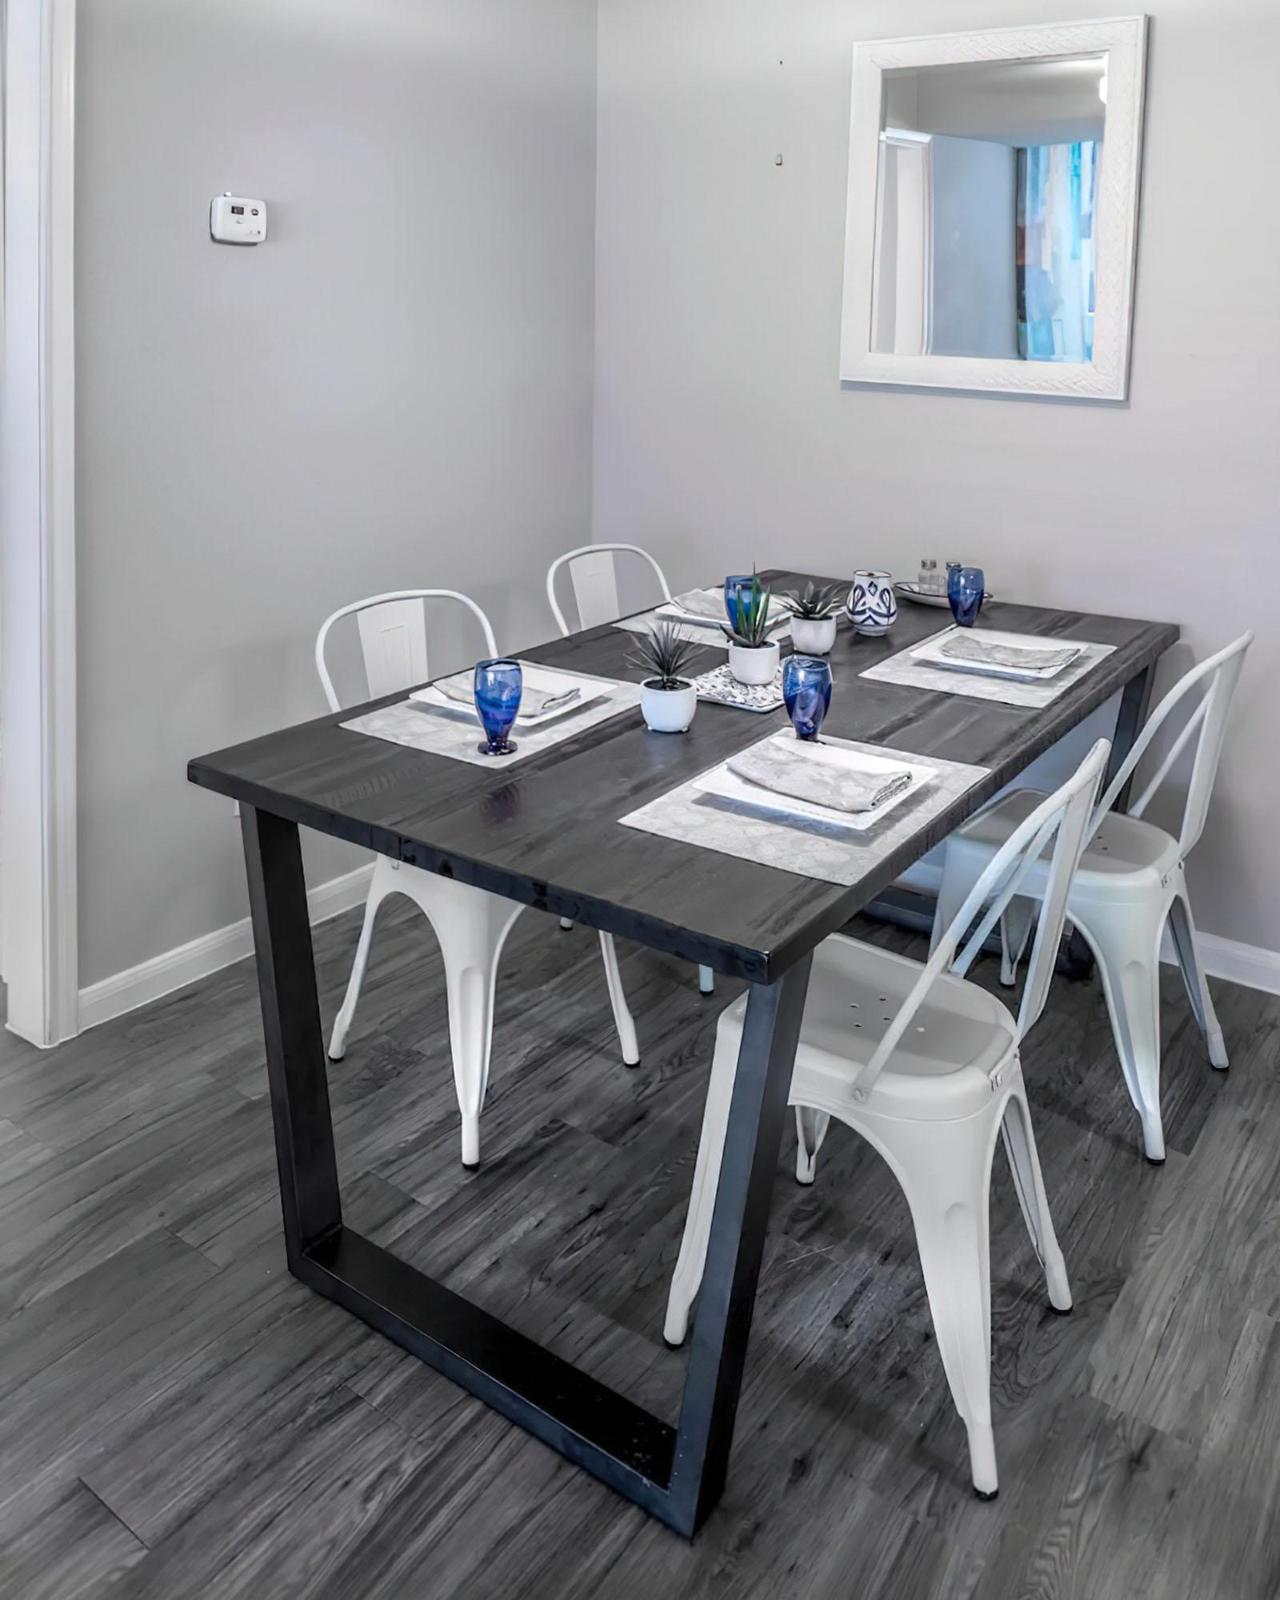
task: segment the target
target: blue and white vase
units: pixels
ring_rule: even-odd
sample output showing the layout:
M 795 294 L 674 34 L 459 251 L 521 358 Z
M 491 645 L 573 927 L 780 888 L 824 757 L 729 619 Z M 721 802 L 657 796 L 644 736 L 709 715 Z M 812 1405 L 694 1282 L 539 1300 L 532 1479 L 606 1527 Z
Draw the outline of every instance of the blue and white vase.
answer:
M 856 632 L 862 635 L 875 637 L 885 634 L 897 619 L 898 607 L 891 574 L 881 571 L 860 571 L 855 572 L 852 586 L 846 605 L 846 612 Z

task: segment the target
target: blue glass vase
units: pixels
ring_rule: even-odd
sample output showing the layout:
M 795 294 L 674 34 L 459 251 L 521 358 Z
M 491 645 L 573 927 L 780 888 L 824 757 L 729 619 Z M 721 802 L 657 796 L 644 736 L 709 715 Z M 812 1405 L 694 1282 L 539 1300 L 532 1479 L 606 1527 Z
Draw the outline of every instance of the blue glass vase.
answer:
M 798 738 L 802 740 L 816 739 L 830 705 L 833 683 L 831 668 L 825 659 L 792 654 L 783 664 L 783 693 L 787 710 Z
M 948 568 L 948 598 L 955 622 L 961 627 L 972 627 L 977 619 L 985 599 L 985 574 L 982 568 L 955 565 Z
M 523 688 L 522 670 L 518 662 L 507 658 L 478 662 L 474 672 L 474 696 L 476 709 L 486 735 L 486 742 L 478 747 L 481 753 L 493 756 L 511 754 L 518 747 L 507 737 L 519 711 Z
M 741 610 L 744 594 L 748 602 L 755 580 L 754 574 L 732 575 L 725 578 L 723 587 L 725 608 L 729 626 L 735 631 L 739 630 Z

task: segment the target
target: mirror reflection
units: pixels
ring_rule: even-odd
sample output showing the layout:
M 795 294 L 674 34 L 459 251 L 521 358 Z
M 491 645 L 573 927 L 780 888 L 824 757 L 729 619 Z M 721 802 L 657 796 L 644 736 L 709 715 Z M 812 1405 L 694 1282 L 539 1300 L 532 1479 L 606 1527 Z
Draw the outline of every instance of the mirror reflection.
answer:
M 884 73 L 877 194 L 871 349 L 883 353 L 1020 359 L 1029 362 L 1086 363 L 1092 361 L 1095 311 L 1095 223 L 1106 114 L 1106 56 L 1102 55 L 891 70 Z

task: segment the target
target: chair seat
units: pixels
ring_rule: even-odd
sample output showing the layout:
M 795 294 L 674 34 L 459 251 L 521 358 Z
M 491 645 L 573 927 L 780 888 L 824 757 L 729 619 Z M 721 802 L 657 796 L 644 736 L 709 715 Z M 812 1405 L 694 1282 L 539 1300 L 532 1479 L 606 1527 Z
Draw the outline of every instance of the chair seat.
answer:
M 942 1121 L 970 1115 L 990 1101 L 992 1073 L 1016 1048 L 1015 1020 L 1000 1000 L 968 981 L 944 973 L 936 982 L 861 1107 L 888 1115 Z M 851 1104 L 852 1079 L 873 1053 L 922 971 L 919 962 L 843 935 L 833 935 L 815 950 L 796 1060 L 792 1101 L 822 1107 L 825 1100 Z M 741 1036 L 747 996 L 743 995 L 721 1015 L 719 1038 Z
M 1177 841 L 1166 831 L 1145 821 L 1110 811 L 1086 847 L 1071 887 L 1070 900 L 1077 905 L 1092 898 L 1123 899 L 1158 893 L 1163 879 L 1176 869 L 1180 857 Z M 948 839 L 948 851 L 964 852 L 967 848 L 979 852 L 984 862 L 1046 797 L 1037 790 L 1025 789 L 1010 792 L 989 809 L 970 819 Z M 1029 895 L 1042 896 L 1048 867 L 1047 854 L 1031 867 L 1023 881 Z

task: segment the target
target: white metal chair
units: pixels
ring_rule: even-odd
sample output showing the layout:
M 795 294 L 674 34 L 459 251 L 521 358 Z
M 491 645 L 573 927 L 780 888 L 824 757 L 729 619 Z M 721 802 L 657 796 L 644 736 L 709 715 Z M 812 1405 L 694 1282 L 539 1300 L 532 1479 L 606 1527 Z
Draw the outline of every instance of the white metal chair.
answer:
M 329 1048 L 330 1059 L 341 1060 L 366 971 L 378 908 L 389 895 L 404 894 L 424 913 L 437 936 L 445 969 L 452 1063 L 462 1122 L 462 1163 L 471 1168 L 479 1163 L 479 1119 L 489 1076 L 496 974 L 505 940 L 522 908 L 518 903 L 377 854 L 363 922 L 346 994 L 334 1025 Z M 492 628 L 483 610 L 465 594 L 444 589 L 415 589 L 375 595 L 339 608 L 322 624 L 315 645 L 315 664 L 330 710 L 340 711 L 341 703 L 328 668 L 326 648 L 333 625 L 350 615 L 356 618 L 369 694 L 377 698 L 429 680 L 425 601 L 454 601 L 470 610 L 480 625 L 489 658 L 499 655 Z M 624 1062 L 634 1066 L 639 1060 L 634 1023 L 627 1008 L 611 939 L 600 935 L 606 978 Z
M 1110 748 L 1105 739 L 1097 743 L 1071 779 L 1030 813 L 996 853 L 924 964 L 841 935 L 830 936 L 815 951 L 789 1097 L 798 1114 L 797 1180 L 812 1183 L 819 1149 L 833 1116 L 862 1134 L 884 1157 L 908 1200 L 940 1354 L 954 1401 L 967 1429 L 973 1486 L 984 1499 L 995 1495 L 998 1484 L 990 1405 L 990 1285 L 988 1209 L 991 1170 L 997 1136 L 1002 1135 L 1022 1210 L 1046 1276 L 1050 1303 L 1061 1312 L 1072 1307 L 1066 1268 L 1052 1226 L 1030 1120 L 1019 1055 L 1020 1042 L 1041 1014 L 1050 984 L 1070 884 Z M 669 1345 L 683 1343 L 705 1259 L 746 1003 L 743 996 L 721 1015 L 687 1221 L 669 1295 L 664 1336 Z M 1000 1001 L 963 977 L 1005 904 L 1042 854 L 1052 846 L 1044 908 L 1017 1021 Z
M 1160 1098 L 1159 956 L 1166 921 L 1191 1004 L 1213 1067 L 1225 1070 L 1229 1059 L 1199 958 L 1183 863 L 1203 830 L 1225 736 L 1230 704 L 1253 634 L 1247 633 L 1185 674 L 1155 709 L 1097 805 L 1068 903 L 1067 918 L 1081 933 L 1097 959 L 1126 1087 L 1141 1120 L 1146 1157 L 1157 1164 L 1166 1158 Z M 994 852 L 1042 797 L 1035 789 L 1010 792 L 961 827 L 948 839 L 934 933 L 947 924 Z M 1011 904 L 1002 920 L 1003 980 L 1011 984 L 1046 880 L 1043 864 L 1029 875 L 1022 896 Z M 1142 819 L 1150 801 L 1194 739 L 1193 763 L 1178 837 Z M 1197 690 L 1201 697 L 1136 802 L 1123 814 L 1112 809 L 1156 735 L 1176 710 L 1188 707 Z
M 557 579 L 562 569 L 567 567 L 581 629 L 589 629 L 615 621 L 621 614 L 615 557 L 619 553 L 634 555 L 648 564 L 655 576 L 665 602 L 672 600 L 672 593 L 660 565 L 650 553 L 635 545 L 614 543 L 590 545 L 571 550 L 555 560 L 548 570 L 546 587 L 549 604 L 562 636 L 568 637 L 573 630 L 557 598 Z M 699 989 L 705 996 L 714 992 L 714 972 L 708 966 L 699 966 Z M 560 926 L 566 930 L 573 926 L 571 919 L 563 918 Z

